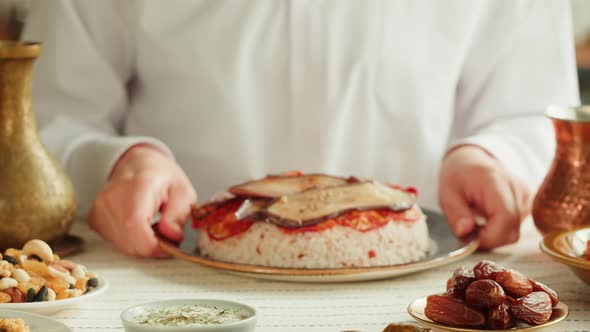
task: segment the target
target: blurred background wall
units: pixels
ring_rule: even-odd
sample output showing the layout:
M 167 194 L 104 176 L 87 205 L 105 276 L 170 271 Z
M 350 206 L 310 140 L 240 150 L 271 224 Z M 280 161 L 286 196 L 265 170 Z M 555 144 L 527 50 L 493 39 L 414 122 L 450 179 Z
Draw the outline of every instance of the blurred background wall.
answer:
M 572 10 L 573 24 L 576 46 L 576 55 L 581 92 L 583 103 L 590 104 L 590 0 L 570 0 L 572 5 Z M 23 26 L 30 0 L 0 0 L 0 39 L 17 39 Z M 557 1 L 569 1 L 567 0 L 554 0 Z M 90 1 L 101 1 L 99 0 L 87 0 Z M 47 2 L 53 0 L 43 0 Z

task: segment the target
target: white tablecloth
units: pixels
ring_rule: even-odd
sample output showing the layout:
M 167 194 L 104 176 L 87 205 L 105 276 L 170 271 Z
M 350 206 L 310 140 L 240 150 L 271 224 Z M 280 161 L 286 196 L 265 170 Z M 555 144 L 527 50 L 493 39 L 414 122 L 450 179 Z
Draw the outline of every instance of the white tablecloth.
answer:
M 387 280 L 356 283 L 334 284 L 302 284 L 266 281 L 236 276 L 180 260 L 170 259 L 161 260 L 129 258 L 119 254 L 82 224 L 75 225 L 72 233 L 84 237 L 86 243 L 84 252 L 71 258 L 103 276 L 110 282 L 110 287 L 106 293 L 95 300 L 82 303 L 77 307 L 53 315 L 76 331 L 123 331 L 119 315 L 125 308 L 138 304 L 162 299 L 181 298 L 219 298 L 247 303 L 257 308 L 260 314 L 257 331 L 261 332 L 280 331 L 314 331 L 321 332 L 349 330 L 354 329 L 369 332 L 379 332 L 390 322 L 411 320 L 405 309 L 413 299 L 444 291 L 446 279 L 458 265 L 472 266 L 481 259 L 490 259 L 520 271 L 554 288 L 569 307 L 570 315 L 565 321 L 555 326 L 551 331 L 570 332 L 590 331 L 590 287 L 578 280 L 569 269 L 549 259 L 540 252 L 538 245 L 541 238 L 530 221 L 524 224 L 522 236 L 518 244 L 500 249 L 490 253 L 477 253 L 459 262 L 432 270 Z

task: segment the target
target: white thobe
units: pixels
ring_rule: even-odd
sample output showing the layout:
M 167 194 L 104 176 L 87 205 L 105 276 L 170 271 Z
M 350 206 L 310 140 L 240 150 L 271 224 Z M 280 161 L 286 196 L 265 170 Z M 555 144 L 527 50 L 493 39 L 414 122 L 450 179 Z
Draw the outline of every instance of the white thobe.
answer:
M 458 144 L 476 144 L 498 158 L 508 170 L 525 179 L 532 189 L 540 183 L 554 153 L 554 137 L 550 122 L 542 115 L 548 104 L 575 105 L 579 103 L 568 1 L 500 1 L 288 0 L 66 1 L 38 1 L 33 3 L 23 38 L 44 43 L 44 52 L 35 67 L 33 107 L 38 117 L 43 141 L 62 162 L 74 183 L 84 210 L 88 208 L 116 160 L 130 146 L 139 142 L 150 142 L 169 149 L 190 178 L 202 200 L 238 181 L 293 169 L 366 177 L 418 187 L 422 205 L 437 206 L 437 176 L 445 151 Z

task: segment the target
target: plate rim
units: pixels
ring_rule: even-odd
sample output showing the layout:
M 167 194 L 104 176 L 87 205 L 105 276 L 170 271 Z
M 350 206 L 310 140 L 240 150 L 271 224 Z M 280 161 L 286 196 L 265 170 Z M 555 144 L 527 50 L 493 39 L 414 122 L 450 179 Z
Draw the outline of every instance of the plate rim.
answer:
M 162 238 L 159 239 L 159 245 L 162 250 L 175 257 L 207 267 L 219 269 L 224 271 L 260 275 L 310 277 L 345 276 L 364 275 L 362 274 L 402 271 L 416 272 L 425 270 L 448 264 L 457 261 L 470 255 L 478 249 L 480 240 L 476 237 L 472 237 L 465 245 L 448 253 L 448 255 L 443 257 L 437 257 L 432 259 L 402 264 L 370 267 L 346 268 L 311 269 L 295 268 L 284 268 L 245 264 L 216 261 L 205 257 L 195 256 L 184 252 L 173 243 Z
M 106 292 L 109 287 L 109 282 L 101 276 L 97 276 L 100 285 L 93 290 L 87 293 L 80 296 L 66 299 L 52 301 L 34 302 L 12 303 L 0 303 L 0 310 L 27 311 L 27 310 L 44 309 L 55 307 L 65 307 L 71 304 L 81 301 L 99 296 Z
M 563 231 L 551 233 L 543 237 L 539 244 L 540 250 L 545 254 L 557 261 L 568 265 L 587 270 L 590 270 L 590 261 L 582 258 L 566 255 L 557 250 L 555 245 L 555 241 L 581 229 L 584 229 L 588 227 L 581 228 L 567 231 Z
M 20 310 L 8 309 L 0 309 L 0 314 L 6 311 L 9 315 L 13 315 L 12 314 L 16 317 L 23 319 L 27 325 L 32 325 L 26 320 L 33 319 L 39 319 L 45 321 L 50 321 L 55 324 L 58 324 L 59 327 L 64 328 L 68 331 L 75 331 L 64 323 L 52 317 L 45 315 L 24 311 Z M 29 316 L 29 318 L 23 317 L 24 316 Z
M 412 307 L 416 302 L 420 301 L 424 301 L 426 304 L 426 297 L 422 297 L 416 299 L 410 303 L 407 307 L 407 311 L 410 316 L 414 319 L 420 323 L 434 328 L 448 331 L 459 332 L 494 332 L 517 331 L 532 331 L 549 327 L 561 322 L 566 319 L 569 315 L 569 308 L 563 301 L 559 301 L 558 305 L 556 307 L 560 307 L 565 313 L 565 314 L 553 320 L 540 325 L 530 325 L 526 327 L 516 329 L 514 328 L 507 330 L 489 330 L 468 328 L 447 326 L 430 320 L 425 320 L 418 316 L 413 312 Z

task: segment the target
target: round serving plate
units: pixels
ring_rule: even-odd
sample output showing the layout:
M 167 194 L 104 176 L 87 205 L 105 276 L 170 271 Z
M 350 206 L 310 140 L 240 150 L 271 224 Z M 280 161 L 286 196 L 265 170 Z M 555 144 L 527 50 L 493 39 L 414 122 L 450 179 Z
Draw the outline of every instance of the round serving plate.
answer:
M 473 237 L 464 241 L 458 240 L 453 234 L 444 216 L 440 213 L 428 210 L 424 210 L 427 220 L 431 243 L 429 252 L 425 257 L 418 261 L 406 264 L 358 268 L 307 269 L 281 268 L 223 262 L 204 257 L 199 254 L 196 232 L 188 225 L 186 229 L 186 238 L 179 246 L 163 240 L 159 243 L 164 251 L 180 259 L 234 274 L 261 279 L 297 282 L 324 283 L 364 281 L 384 279 L 430 269 L 451 263 L 466 257 L 472 253 L 478 248 L 479 242 L 477 238 Z
M 0 309 L 0 318 L 8 318 L 15 319 L 19 318 L 23 320 L 27 326 L 29 326 L 31 332 L 70 332 L 74 331 L 62 323 L 52 318 L 32 313 L 19 311 L 11 310 Z
M 508 331 L 506 330 L 488 330 L 457 327 L 453 327 L 434 322 L 425 315 L 424 310 L 426 306 L 426 298 L 420 298 L 411 303 L 408 307 L 408 313 L 420 324 L 426 327 L 432 328 L 436 331 L 469 332 L 493 332 Z M 511 331 L 516 331 L 520 332 L 531 331 L 556 331 L 552 326 L 558 323 L 566 318 L 568 314 L 568 307 L 562 302 L 559 303 L 553 310 L 552 316 L 550 318 L 546 323 L 539 325 L 521 325 L 508 330 Z

